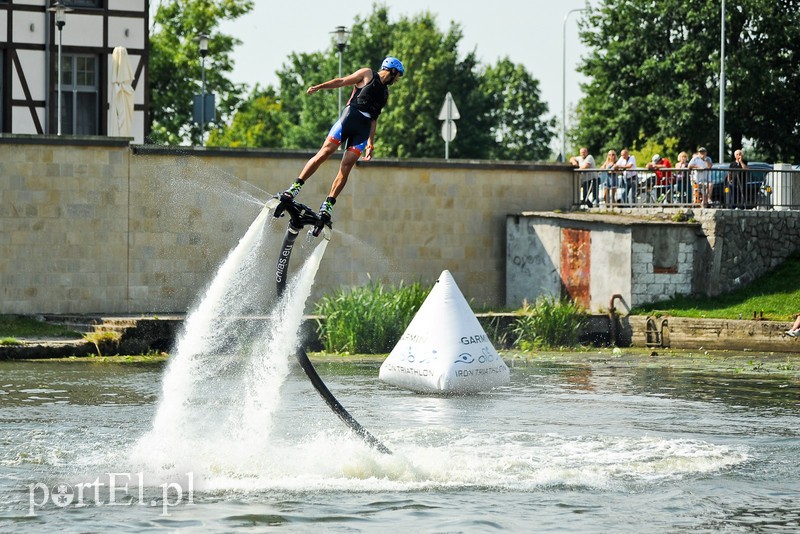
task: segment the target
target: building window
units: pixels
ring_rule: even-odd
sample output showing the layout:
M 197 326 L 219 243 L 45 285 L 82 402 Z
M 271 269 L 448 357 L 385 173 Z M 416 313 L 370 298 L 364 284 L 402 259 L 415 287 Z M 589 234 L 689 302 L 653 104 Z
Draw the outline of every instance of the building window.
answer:
M 102 0 L 64 0 L 64 5 L 70 7 L 80 7 L 99 8 L 103 7 L 102 4 Z
M 62 109 L 61 113 L 63 133 L 77 135 L 99 135 L 99 119 L 98 60 L 96 56 L 80 55 L 62 55 Z

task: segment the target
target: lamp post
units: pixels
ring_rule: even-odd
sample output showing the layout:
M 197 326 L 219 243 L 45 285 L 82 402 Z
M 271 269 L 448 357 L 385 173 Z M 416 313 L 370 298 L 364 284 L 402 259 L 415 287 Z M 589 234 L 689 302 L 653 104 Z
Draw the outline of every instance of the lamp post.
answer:
M 201 59 L 201 101 L 200 124 L 200 145 L 204 147 L 204 136 L 206 119 L 205 114 L 206 101 L 205 94 L 205 59 L 208 53 L 208 46 L 209 36 L 206 34 L 200 34 L 198 38 L 199 42 L 199 48 Z
M 58 76 L 57 87 L 57 136 L 62 134 L 62 83 L 62 31 L 66 21 L 66 12 L 73 10 L 67 7 L 59 0 L 48 9 L 55 13 L 55 22 L 58 29 L 59 38 L 58 43 L 57 61 L 58 65 L 57 72 Z
M 573 13 L 584 11 L 587 10 L 584 8 L 576 8 L 567 12 L 563 20 L 563 28 L 562 32 L 563 36 L 562 57 L 562 121 L 561 144 L 561 154 L 564 162 L 566 159 L 566 85 L 566 26 L 569 16 Z
M 720 76 L 719 99 L 719 161 L 721 164 L 724 160 L 725 122 L 725 75 L 725 19 L 726 5 L 725 0 L 722 0 L 721 5 L 720 61 Z
M 337 26 L 332 33 L 336 36 L 336 41 L 338 52 L 339 67 L 338 72 L 338 77 L 342 78 L 342 62 L 343 52 L 346 46 L 348 32 L 344 26 Z M 342 88 L 338 87 L 338 108 L 339 114 L 341 114 L 342 108 Z

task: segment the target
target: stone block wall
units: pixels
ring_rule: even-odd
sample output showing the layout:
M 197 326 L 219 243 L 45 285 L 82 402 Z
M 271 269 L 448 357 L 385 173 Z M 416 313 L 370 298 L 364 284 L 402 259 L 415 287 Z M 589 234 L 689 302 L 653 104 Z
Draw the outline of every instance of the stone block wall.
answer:
M 0 313 L 17 313 L 30 314 L 56 310 L 64 312 L 95 309 L 116 312 L 127 311 L 128 281 L 127 273 L 128 251 L 128 172 L 130 156 L 126 143 L 109 141 L 84 145 L 26 143 L 0 144 L 0 290 L 2 294 Z
M 631 303 L 633 307 L 648 303 L 665 300 L 676 295 L 692 295 L 692 286 L 694 255 L 694 246 L 689 243 L 677 243 L 678 250 L 676 263 L 674 268 L 665 268 L 659 269 L 654 261 L 654 245 L 650 243 L 633 241 L 632 245 L 631 284 Z
M 634 215 L 647 218 L 670 220 L 679 216 L 685 220 L 693 220 L 700 224 L 700 239 L 695 261 L 695 293 L 713 296 L 732 291 L 751 282 L 777 267 L 792 254 L 800 250 L 800 210 L 743 210 L 652 208 L 630 209 L 619 209 L 620 215 Z
M 161 314 L 186 311 L 201 297 L 217 269 L 252 224 L 267 198 L 289 186 L 313 152 L 136 146 L 101 138 L 0 135 L 0 313 L 80 313 Z M 391 283 L 419 281 L 430 286 L 445 268 L 452 273 L 464 295 L 476 306 L 502 307 L 505 297 L 505 214 L 523 209 L 568 210 L 572 193 L 571 169 L 565 165 L 462 161 L 378 159 L 357 164 L 334 212 L 334 233 L 317 276 L 312 301 L 333 290 L 366 284 L 371 279 Z M 288 219 L 272 220 L 264 227 L 263 246 L 246 290 L 274 292 L 274 266 Z M 316 210 L 327 195 L 340 161 L 336 156 L 324 164 L 303 189 L 299 199 Z M 291 267 L 295 272 L 314 244 L 299 238 Z
M 705 282 L 707 295 L 715 295 L 728 292 L 747 284 L 777 267 L 791 254 L 800 250 L 800 211 L 704 210 L 708 213 L 694 214 L 702 224 L 703 232 L 707 237 L 710 256 Z
M 0 134 L 0 313 L 79 313 L 160 314 L 187 311 L 206 289 L 220 264 L 246 232 L 268 197 L 288 187 L 313 152 L 129 146 L 126 141 L 107 138 L 53 137 Z M 525 211 L 568 211 L 573 193 L 571 168 L 565 165 L 464 161 L 379 159 L 357 165 L 334 211 L 334 235 L 317 275 L 312 301 L 333 290 L 367 284 L 371 279 L 391 283 L 419 281 L 429 286 L 447 268 L 474 307 L 502 308 L 506 303 L 506 269 L 516 267 L 522 272 L 541 257 L 506 249 L 506 216 Z M 772 211 L 693 210 L 683 215 L 700 223 L 694 256 L 692 291 L 718 294 L 749 282 L 773 268 L 800 247 L 800 211 Z M 592 247 L 611 251 L 609 269 L 596 277 L 608 283 L 591 296 L 606 307 L 609 293 L 632 290 L 630 272 L 621 281 L 618 267 L 632 253 L 650 255 L 648 247 L 618 251 L 621 232 L 601 232 Z M 629 298 L 627 304 L 654 292 L 684 289 L 685 263 L 690 261 L 688 248 L 667 249 L 656 238 L 632 240 L 653 244 L 653 258 L 679 257 L 677 272 L 642 272 L 643 294 Z M 249 282 L 249 291 L 274 291 L 274 256 L 288 221 L 280 219 L 265 225 L 262 250 L 253 261 L 259 267 Z M 340 161 L 335 157 L 324 164 L 304 188 L 299 200 L 316 209 L 326 196 Z M 680 210 L 629 210 L 638 219 L 671 218 Z M 294 271 L 314 244 L 301 239 L 293 254 Z

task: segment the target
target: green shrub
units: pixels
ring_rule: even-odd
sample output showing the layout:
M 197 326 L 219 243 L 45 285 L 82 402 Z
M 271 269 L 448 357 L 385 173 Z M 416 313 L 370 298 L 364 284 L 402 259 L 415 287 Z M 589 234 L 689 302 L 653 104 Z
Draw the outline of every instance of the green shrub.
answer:
M 515 346 L 521 350 L 526 351 L 544 347 L 573 347 L 578 345 L 578 337 L 586 323 L 587 317 L 586 311 L 577 304 L 566 298 L 558 301 L 554 298 L 540 298 L 533 309 L 527 303 L 522 311 L 522 315 L 516 320 L 512 331 L 516 339 Z
M 402 282 L 397 288 L 386 288 L 379 282 L 371 282 L 368 286 L 353 289 L 347 292 L 339 290 L 328 296 L 323 297 L 316 305 L 314 313 L 324 316 L 318 327 L 318 334 L 326 351 L 371 354 L 389 353 L 400 338 L 429 292 L 419 282 L 406 286 Z
M 511 323 L 505 316 L 488 314 L 478 317 L 479 323 L 495 348 L 509 348 L 513 346 L 514 342 L 513 336 L 510 330 Z

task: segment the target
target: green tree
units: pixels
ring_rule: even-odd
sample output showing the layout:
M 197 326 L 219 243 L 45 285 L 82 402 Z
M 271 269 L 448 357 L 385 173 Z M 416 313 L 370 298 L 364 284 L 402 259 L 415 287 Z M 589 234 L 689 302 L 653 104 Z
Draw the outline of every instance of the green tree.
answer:
M 377 68 L 385 56 L 393 55 L 403 60 L 407 73 L 390 90 L 390 99 L 379 120 L 376 138 L 377 157 L 443 157 L 444 147 L 438 115 L 448 91 L 452 93 L 461 115 L 456 139 L 450 144 L 450 154 L 455 158 L 506 159 L 542 159 L 549 154 L 548 144 L 552 135 L 553 121 L 540 118 L 548 109 L 539 97 L 538 82 L 520 66 L 505 60 L 481 72 L 474 51 L 459 59 L 458 46 L 463 36 L 460 27 L 453 23 L 445 34 L 439 30 L 434 15 L 426 13 L 391 21 L 386 7 L 376 5 L 366 19 L 356 18 L 344 58 L 343 75 L 365 66 Z M 279 86 L 276 97 L 285 116 L 282 126 L 282 146 L 292 148 L 315 148 L 338 115 L 338 91 L 321 91 L 308 98 L 306 87 L 338 76 L 338 56 L 332 40 L 328 50 L 309 54 L 292 54 L 282 70 L 278 72 Z M 344 101 L 350 96 L 350 88 L 344 88 Z
M 379 120 L 376 138 L 376 151 L 379 157 L 440 157 L 444 151 L 444 142 L 440 136 L 441 125 L 437 117 L 447 91 L 452 92 L 463 117 L 472 117 L 471 122 L 461 121 L 457 141 L 452 144 L 452 153 L 456 158 L 477 147 L 483 150 L 490 138 L 485 122 L 487 101 L 480 93 L 474 53 L 459 61 L 457 48 L 462 34 L 457 25 L 452 25 L 447 35 L 439 32 L 433 15 L 426 13 L 391 23 L 387 7 L 374 6 L 372 13 L 365 20 L 357 17 L 353 25 L 343 67 L 344 75 L 366 66 L 377 69 L 385 56 L 392 55 L 401 58 L 407 72 L 390 90 L 390 99 Z M 310 54 L 292 55 L 283 71 L 279 72 L 280 94 L 291 125 L 286 135 L 285 147 L 302 147 L 317 146 L 321 141 L 321 132 L 327 131 L 337 114 L 337 91 L 323 91 L 309 98 L 304 91 L 307 87 L 338 76 L 338 58 L 333 45 L 325 52 Z
M 451 92 L 463 118 L 458 121 L 458 135 L 450 144 L 450 155 L 455 158 L 488 157 L 488 144 L 491 140 L 487 114 L 489 101 L 480 91 L 480 82 L 475 53 L 468 53 L 463 59 L 459 59 L 458 45 L 462 37 L 462 30 L 453 22 L 445 34 L 438 29 L 435 18 L 429 11 L 410 18 L 402 17 L 392 24 L 386 7 L 375 7 L 372 14 L 364 21 L 357 19 L 353 27 L 353 46 L 362 52 L 353 58 L 362 65 L 378 65 L 385 55 L 395 55 L 404 62 L 407 73 L 392 89 L 390 101 L 378 126 L 380 133 L 378 156 L 417 157 L 443 157 L 445 144 L 441 136 L 441 122 L 438 117 L 447 92 Z
M 270 86 L 265 90 L 256 87 L 244 101 L 234 115 L 230 126 L 221 125 L 210 133 L 207 142 L 207 146 L 250 147 L 282 147 L 284 133 L 287 129 L 286 116 L 283 112 L 281 103 L 277 98 L 274 90 Z
M 216 29 L 221 21 L 235 19 L 251 10 L 253 5 L 252 0 L 172 0 L 161 2 L 154 18 L 154 25 L 150 35 L 150 51 L 149 76 L 151 95 L 151 132 L 149 141 L 167 144 L 183 144 L 199 140 L 200 128 L 192 122 L 193 95 L 201 93 L 201 64 L 197 37 L 202 34 L 209 35 L 209 51 L 205 59 L 206 93 L 216 93 L 216 124 L 227 122 L 240 101 L 244 87 L 231 82 L 228 77 L 232 71 L 233 65 L 231 58 L 234 46 L 241 42 L 233 37 L 219 33 Z
M 678 139 L 680 148 L 691 150 L 701 144 L 715 146 L 718 138 L 720 50 L 720 3 L 715 0 L 605 0 L 581 22 L 582 37 L 591 50 L 581 70 L 591 79 L 584 87 L 585 96 L 578 108 L 577 139 L 596 153 L 612 148 L 635 147 L 637 140 L 654 138 L 659 143 L 670 137 Z M 800 113 L 790 103 L 800 88 L 800 8 L 798 0 L 744 0 L 726 9 L 726 130 L 730 140 L 726 149 L 727 154 L 750 139 L 765 156 L 774 159 L 796 158 L 800 152 Z
M 726 129 L 731 137 L 734 149 L 742 146 L 741 139 L 753 139 L 756 151 L 769 160 L 800 162 L 800 110 L 795 102 L 800 91 L 800 0 L 750 0 L 727 9 L 728 17 L 726 36 L 726 79 Z
M 338 76 L 338 58 L 334 59 L 332 54 L 327 55 L 318 52 L 309 54 L 292 54 L 285 69 L 278 72 L 282 109 L 286 115 L 285 120 L 288 125 L 283 134 L 283 148 L 316 148 L 321 145 L 325 134 L 337 117 L 338 91 L 320 91 L 311 97 L 306 94 L 306 90 L 310 86 Z M 349 74 L 349 71 L 343 70 L 343 75 Z
M 549 142 L 555 134 L 556 118 L 542 119 L 548 112 L 547 104 L 540 99 L 539 81 L 535 79 L 520 65 L 516 65 L 506 58 L 486 70 L 482 79 L 483 93 L 491 98 L 491 104 L 489 108 L 491 131 L 495 141 L 489 155 L 489 159 L 532 160 L 543 160 L 548 158 L 551 153 Z

